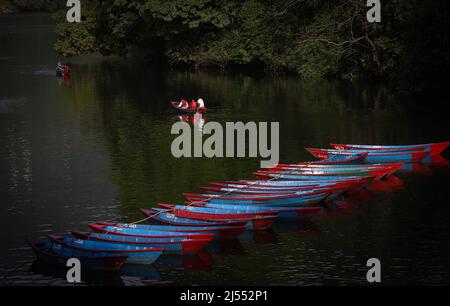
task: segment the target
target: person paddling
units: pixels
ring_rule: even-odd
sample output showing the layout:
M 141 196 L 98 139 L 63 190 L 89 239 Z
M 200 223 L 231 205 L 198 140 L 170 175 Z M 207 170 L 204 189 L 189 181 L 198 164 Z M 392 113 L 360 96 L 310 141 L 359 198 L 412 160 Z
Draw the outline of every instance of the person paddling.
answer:
M 64 68 L 60 61 L 58 61 L 56 68 L 56 74 L 58 75 L 62 75 L 64 71 Z
M 178 107 L 183 109 L 187 109 L 189 105 L 188 106 L 188 102 L 184 99 L 182 99 L 178 106 Z
M 199 98 L 197 102 L 198 108 L 199 109 L 203 109 L 205 108 L 205 104 L 203 100 L 204 99 Z

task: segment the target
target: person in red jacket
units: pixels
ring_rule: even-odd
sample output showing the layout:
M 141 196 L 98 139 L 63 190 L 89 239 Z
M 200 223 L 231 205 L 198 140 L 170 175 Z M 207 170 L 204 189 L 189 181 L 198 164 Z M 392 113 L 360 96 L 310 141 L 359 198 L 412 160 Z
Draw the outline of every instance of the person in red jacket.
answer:
M 184 99 L 182 99 L 178 106 L 178 107 L 183 109 L 187 109 L 189 105 L 188 106 L 188 102 Z
M 197 108 L 197 102 L 194 100 L 192 100 L 189 105 L 189 109 L 192 110 L 196 110 Z

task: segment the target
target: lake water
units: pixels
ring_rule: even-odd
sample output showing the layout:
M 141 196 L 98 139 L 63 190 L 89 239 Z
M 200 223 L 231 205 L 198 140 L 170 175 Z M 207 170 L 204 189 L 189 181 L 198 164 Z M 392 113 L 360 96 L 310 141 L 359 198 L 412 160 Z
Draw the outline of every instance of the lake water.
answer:
M 183 202 L 182 192 L 196 192 L 208 182 L 252 178 L 259 165 L 259 158 L 220 159 L 192 158 L 174 159 L 170 152 L 172 124 L 180 119 L 167 104 L 171 99 L 203 97 L 209 109 L 205 121 L 276 121 L 280 122 L 280 161 L 297 162 L 312 159 L 304 147 L 325 147 L 329 142 L 403 144 L 450 140 L 450 129 L 446 113 L 435 110 L 428 113 L 408 110 L 406 101 L 397 101 L 384 88 L 361 83 L 345 84 L 334 82 L 302 82 L 292 77 L 272 77 L 249 73 L 177 71 L 149 67 L 138 60 L 125 60 L 87 56 L 71 59 L 72 77 L 66 81 L 54 77 L 54 68 L 58 58 L 52 48 L 55 38 L 53 21 L 46 15 L 0 16 L 0 225 L 0 285 L 65 285 L 61 272 L 36 262 L 25 239 L 42 239 L 51 233 L 66 233 L 71 230 L 86 230 L 89 222 L 101 220 L 131 222 L 142 218 L 138 208 L 155 206 L 160 202 Z M 307 223 L 276 223 L 272 231 L 247 233 L 238 241 L 214 244 L 198 256 L 164 258 L 154 268 L 128 267 L 119 275 L 103 274 L 83 275 L 86 283 L 138 285 L 158 283 L 180 285 L 366 285 L 367 259 L 380 258 L 382 266 L 382 285 L 450 284 L 450 208 L 447 191 L 450 174 L 449 164 L 445 157 L 402 170 L 397 176 L 369 191 L 365 190 L 345 199 L 341 205 L 330 205 L 322 215 Z

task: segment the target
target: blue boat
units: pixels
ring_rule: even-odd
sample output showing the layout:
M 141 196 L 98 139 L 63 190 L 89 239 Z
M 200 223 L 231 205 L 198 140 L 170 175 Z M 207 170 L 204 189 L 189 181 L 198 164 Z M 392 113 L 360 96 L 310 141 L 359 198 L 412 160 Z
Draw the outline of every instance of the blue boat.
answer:
M 363 152 L 364 153 L 360 153 L 351 155 L 332 155 L 325 159 L 319 161 L 309 162 L 304 163 L 304 164 L 317 165 L 326 165 L 347 164 L 351 164 L 356 163 L 363 162 L 367 155 L 367 153 Z
M 310 217 L 315 215 L 319 213 L 322 209 L 321 207 L 292 207 L 270 206 L 262 206 L 264 207 L 253 205 L 226 204 L 205 204 L 205 208 L 206 207 L 229 210 L 236 210 L 245 209 L 249 211 L 259 212 L 260 211 L 265 211 L 269 210 L 278 212 L 278 217 L 282 218 L 291 219 L 301 219 Z
M 66 268 L 67 261 L 71 258 L 76 258 L 80 261 L 82 270 L 107 271 L 117 271 L 123 266 L 128 257 L 126 254 L 117 254 L 93 252 L 82 252 L 67 248 L 62 248 L 54 247 L 54 243 L 49 240 L 42 242 L 29 242 L 30 246 L 38 259 L 48 264 Z
M 203 195 L 184 194 L 191 202 L 201 202 L 215 204 L 227 204 L 250 205 L 273 206 L 295 206 L 310 205 L 318 203 L 326 199 L 332 192 L 318 192 L 305 195 L 279 195 L 275 196 L 269 195 L 263 195 L 259 196 L 251 195 L 239 195 L 239 197 L 233 196 L 220 196 L 212 197 L 209 195 L 201 194 Z
M 365 162 L 370 163 L 381 163 L 404 162 L 419 162 L 427 156 L 429 155 L 430 151 L 425 151 L 421 150 L 417 151 L 382 151 L 352 150 L 342 150 L 328 149 L 310 148 L 306 149 L 313 155 L 318 158 L 325 159 L 332 155 L 349 155 L 364 152 L 368 153 L 367 157 L 365 158 Z
M 105 243 L 128 246 L 134 246 L 148 248 L 163 248 L 163 254 L 190 255 L 195 254 L 201 250 L 209 241 L 209 239 L 205 244 L 203 240 L 184 238 L 142 238 L 122 236 L 110 234 L 76 232 L 72 232 L 72 235 L 79 239 L 101 243 Z
M 380 152 L 381 151 L 409 151 L 420 150 L 429 151 L 431 155 L 437 155 L 443 152 L 450 144 L 450 142 L 446 142 L 434 143 L 423 144 L 409 145 L 370 145 L 348 144 L 329 144 L 334 148 L 340 150 L 357 150 L 376 151 Z
M 322 188 L 332 186 L 339 182 L 328 181 L 318 180 L 311 181 L 289 180 L 272 181 L 262 180 L 255 180 L 251 181 L 247 180 L 232 182 L 227 183 L 229 187 L 237 188 L 243 184 L 250 186 L 257 186 L 280 187 L 301 187 Z M 351 181 L 360 181 L 360 179 L 356 180 L 348 180 Z
M 152 216 L 151 220 L 169 225 L 162 225 L 128 224 L 110 224 L 118 227 L 122 227 L 140 229 L 151 231 L 190 233 L 199 234 L 206 234 L 213 235 L 214 239 L 235 239 L 243 232 L 247 229 L 246 226 L 247 222 L 246 220 L 238 222 L 230 223 L 229 224 L 211 221 L 197 220 L 178 217 L 172 214 L 168 213 L 166 209 L 155 208 L 151 209 L 140 209 L 142 213 L 147 216 Z M 163 222 L 164 219 L 167 218 L 168 222 Z M 177 224 L 185 224 L 183 225 L 175 225 Z
M 350 179 L 355 179 L 374 178 L 374 176 L 369 174 L 365 174 L 339 175 L 308 175 L 294 174 L 272 173 L 256 173 L 257 178 L 262 179 L 266 179 L 289 180 L 303 180 L 310 181 L 314 182 L 315 180 L 322 181 L 337 182 L 346 181 Z
M 146 230 L 135 228 L 136 224 L 131 224 L 127 227 L 120 227 L 113 223 L 102 222 L 93 223 L 88 225 L 94 232 L 111 234 L 123 236 L 137 237 L 152 238 L 173 238 L 177 237 L 182 238 L 200 239 L 213 240 L 214 235 L 209 233 L 193 232 L 184 232 L 168 231 Z
M 53 243 L 52 250 L 70 250 L 75 258 L 80 254 L 90 253 L 93 254 L 99 254 L 103 256 L 108 255 L 115 255 L 120 254 L 128 256 L 126 262 L 136 264 L 153 264 L 163 252 L 163 248 L 144 247 L 140 246 L 113 243 L 96 241 L 78 239 L 72 236 L 61 237 L 59 236 L 49 235 L 48 238 Z

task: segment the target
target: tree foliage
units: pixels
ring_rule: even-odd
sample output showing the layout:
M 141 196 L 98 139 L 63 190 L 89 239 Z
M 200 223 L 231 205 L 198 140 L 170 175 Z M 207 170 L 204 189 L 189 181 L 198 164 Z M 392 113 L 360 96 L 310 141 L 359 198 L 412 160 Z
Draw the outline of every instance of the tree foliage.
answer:
M 172 64 L 214 65 L 224 67 L 228 65 L 260 65 L 270 70 L 284 70 L 296 72 L 305 78 L 312 78 L 336 76 L 346 78 L 372 76 L 392 79 L 410 70 L 411 61 L 418 59 L 420 48 L 427 48 L 418 40 L 436 38 L 444 49 L 435 50 L 433 57 L 442 55 L 448 58 L 448 39 L 437 38 L 437 30 L 444 19 L 448 21 L 444 12 L 448 1 L 438 0 L 429 5 L 421 0 L 402 0 L 382 1 L 382 23 L 368 23 L 366 16 L 368 9 L 366 0 L 248 0 L 244 1 L 232 0 L 91 0 L 83 2 L 83 13 L 86 22 L 73 26 L 59 18 L 57 50 L 66 55 L 97 51 L 107 54 L 126 55 L 135 52 L 145 53 L 149 58 L 164 57 Z M 434 16 L 439 17 L 426 24 L 427 18 Z M 414 26 L 423 23 L 423 27 Z M 425 61 L 434 61 L 431 57 Z

